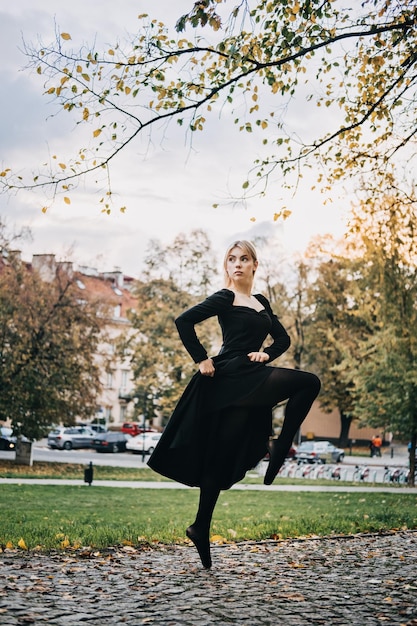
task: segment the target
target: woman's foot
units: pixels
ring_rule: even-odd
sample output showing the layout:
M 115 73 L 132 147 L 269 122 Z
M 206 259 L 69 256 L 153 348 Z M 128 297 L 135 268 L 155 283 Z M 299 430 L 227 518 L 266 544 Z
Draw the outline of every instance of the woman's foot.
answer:
M 209 569 L 211 568 L 212 564 L 210 549 L 209 533 L 198 531 L 195 526 L 191 525 L 186 530 L 186 534 L 189 539 L 193 542 L 197 550 L 204 568 Z
M 265 476 L 263 481 L 265 485 L 271 485 L 278 473 L 285 460 L 288 450 L 282 448 L 279 444 L 278 440 L 272 440 L 271 443 L 270 459 Z

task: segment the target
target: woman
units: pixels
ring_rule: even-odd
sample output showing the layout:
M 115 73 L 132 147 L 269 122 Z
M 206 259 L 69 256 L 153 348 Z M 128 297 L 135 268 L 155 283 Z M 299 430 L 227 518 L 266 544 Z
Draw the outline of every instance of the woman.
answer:
M 320 381 L 315 375 L 302 371 L 266 366 L 287 350 L 290 344 L 289 336 L 273 312 L 267 299 L 260 294 L 252 295 L 252 287 L 258 263 L 255 247 L 248 241 L 236 241 L 229 248 L 225 256 L 224 265 L 226 287 L 180 315 L 175 321 L 181 340 L 199 369 L 185 390 L 148 463 L 155 471 L 187 485 L 200 487 L 200 498 L 195 522 L 186 529 L 186 534 L 196 547 L 204 568 L 211 568 L 209 533 L 212 515 L 221 490 L 229 488 L 238 481 L 266 455 L 272 427 L 272 408 L 278 403 L 288 399 L 282 430 L 272 449 L 264 483 L 270 486 L 281 467 L 298 429 L 308 412 L 320 389 Z M 219 355 L 210 357 L 196 335 L 195 325 L 212 316 L 217 316 L 222 331 L 223 342 Z M 273 343 L 263 349 L 262 344 L 269 334 Z

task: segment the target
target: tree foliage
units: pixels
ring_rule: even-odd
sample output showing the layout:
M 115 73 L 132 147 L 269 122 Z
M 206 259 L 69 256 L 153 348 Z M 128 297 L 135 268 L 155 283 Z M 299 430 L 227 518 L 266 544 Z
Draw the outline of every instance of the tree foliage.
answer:
M 306 352 L 310 361 L 317 370 L 322 382 L 322 390 L 320 396 L 320 405 L 326 411 L 339 411 L 341 428 L 338 443 L 343 446 L 348 445 L 349 430 L 354 414 L 351 382 L 340 369 L 340 365 L 348 356 L 356 354 L 360 337 L 367 331 L 363 321 L 358 314 L 355 292 L 358 287 L 354 261 L 339 254 L 337 257 L 322 259 L 318 264 L 316 271 L 316 278 L 307 291 L 309 304 L 312 310 L 306 330 Z
M 91 140 L 72 156 L 54 156 L 46 167 L 27 177 L 14 173 L 10 165 L 1 172 L 0 179 L 5 189 L 46 187 L 70 201 L 71 189 L 81 177 L 89 175 L 102 183 L 100 172 L 107 175 L 111 162 L 139 137 L 161 132 L 171 120 L 193 134 L 205 129 L 208 118 L 223 115 L 245 133 L 252 133 L 258 144 L 257 156 L 243 185 L 242 194 L 264 193 L 270 176 L 282 174 L 289 185 L 296 184 L 303 164 L 315 168 L 319 185 L 364 172 L 383 173 L 388 163 L 413 157 L 414 151 L 407 149 L 416 137 L 417 4 L 415 0 L 370 0 L 343 2 L 336 0 L 287 0 L 283 2 L 260 0 L 255 4 L 241 3 L 222 21 L 218 0 L 204 0 L 194 4 L 189 13 L 178 20 L 176 33 L 171 33 L 160 20 L 139 14 L 139 29 L 129 39 L 102 50 L 87 47 L 77 50 L 71 49 L 71 34 L 61 31 L 52 45 L 26 45 L 29 65 L 37 71 L 44 83 L 45 94 L 89 132 Z M 104 212 L 112 209 L 112 189 L 109 181 L 107 191 L 100 199 Z M 188 39 L 182 32 L 189 25 L 198 29 Z
M 123 353 L 129 353 L 136 385 L 136 393 L 140 399 L 144 393 L 154 399 L 154 410 L 158 410 L 165 420 L 170 416 L 187 382 L 196 371 L 196 367 L 182 344 L 175 327 L 175 318 L 182 312 L 206 296 L 209 282 L 215 271 L 215 265 L 210 239 L 201 231 L 193 231 L 187 235 L 182 233 L 175 238 L 172 243 L 164 246 L 159 242 L 154 240 L 150 242 L 145 263 L 144 280 L 138 283 L 135 293 L 138 300 L 138 309 L 131 314 L 131 321 L 136 332 L 124 341 L 120 347 Z M 215 320 L 207 320 L 198 331 L 202 342 L 211 353 L 215 352 L 215 343 L 219 348 L 219 334 Z
M 176 285 L 178 289 L 199 297 L 206 296 L 213 287 L 215 280 L 218 276 L 217 261 L 212 249 L 212 245 L 207 234 L 201 229 L 195 229 L 187 233 L 181 233 L 176 236 L 171 244 L 163 245 L 158 240 L 150 240 L 145 257 L 145 268 L 143 274 L 145 280 L 161 279 L 171 281 Z
M 0 278 L 0 355 L 1 359 L 0 388 L 0 420 L 10 419 L 15 435 L 24 435 L 32 440 L 40 439 L 53 423 L 74 423 L 76 417 L 90 418 L 96 409 L 96 396 L 100 387 L 98 370 L 93 358 L 98 344 L 100 328 L 95 312 L 89 305 L 78 302 L 72 281 L 65 272 L 59 273 L 53 281 L 47 283 L 34 271 L 28 268 L 3 242 Z
M 415 210 L 410 211 L 410 206 L 415 208 L 415 200 L 410 193 L 405 197 L 393 189 L 377 202 L 371 201 L 360 206 L 352 219 L 351 230 L 355 236 L 354 243 L 356 250 L 362 261 L 362 293 L 360 312 L 370 327 L 370 333 L 361 341 L 359 353 L 344 363 L 345 376 L 351 380 L 354 386 L 354 397 L 355 413 L 364 424 L 380 427 L 392 432 L 398 437 L 412 441 L 410 460 L 411 469 L 410 478 L 414 476 L 414 455 L 417 436 L 417 376 L 416 372 L 417 350 L 417 245 L 416 235 L 417 221 Z

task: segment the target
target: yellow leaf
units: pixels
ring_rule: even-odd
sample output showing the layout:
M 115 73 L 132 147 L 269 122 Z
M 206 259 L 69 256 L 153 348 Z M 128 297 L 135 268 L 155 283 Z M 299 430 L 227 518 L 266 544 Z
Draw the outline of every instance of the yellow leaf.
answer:
M 108 50 L 108 54 L 114 56 L 115 52 L 114 54 L 114 50 L 110 49 Z
M 251 217 L 250 220 L 251 222 L 255 222 L 256 221 L 256 217 Z
M 219 544 L 227 543 L 227 541 L 223 536 L 216 534 L 211 537 L 211 542 Z
M 124 206 L 120 208 L 120 212 L 123 213 L 125 213 L 126 209 L 126 207 Z
M 88 108 L 84 108 L 83 113 L 83 120 L 86 121 L 88 120 L 89 116 L 89 112 Z
M 8 549 L 12 549 L 13 547 L 13 543 L 10 541 L 9 540 L 6 544 L 6 548 Z
M 67 537 L 60 543 L 62 544 L 60 544 L 62 548 L 67 548 L 70 544 L 70 542 Z
M 70 203 L 71 205 L 71 201 L 69 197 L 64 197 L 64 202 L 69 205 Z
M 101 133 L 102 132 L 101 129 L 97 129 L 93 132 L 93 136 L 96 137 L 98 137 Z
M 47 212 L 48 208 L 46 207 L 42 207 L 41 211 L 45 214 Z
M 65 40 L 71 40 L 71 35 L 68 33 L 61 33 L 61 38 Z
M 18 546 L 23 549 L 26 550 L 28 549 L 26 544 L 23 538 L 21 538 L 18 542 Z
M 61 166 L 61 169 L 64 169 L 62 170 L 66 169 L 66 165 L 63 163 L 60 163 L 58 164 L 60 168 Z

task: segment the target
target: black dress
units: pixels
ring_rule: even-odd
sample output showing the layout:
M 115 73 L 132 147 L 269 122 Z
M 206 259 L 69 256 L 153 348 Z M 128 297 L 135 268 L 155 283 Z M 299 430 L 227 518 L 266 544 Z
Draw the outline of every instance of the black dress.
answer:
M 260 350 L 266 337 L 270 335 L 273 340 L 272 344 L 262 350 L 270 355 L 269 363 L 287 350 L 290 344 L 289 336 L 273 312 L 267 299 L 258 293 L 255 297 L 265 308 L 258 312 L 250 307 L 233 305 L 235 294 L 227 289 L 222 289 L 180 315 L 176 320 L 177 328 L 184 346 L 197 364 L 209 356 L 198 338 L 194 326 L 211 316 L 217 316 L 223 334 L 223 342 L 219 355 L 212 357 L 216 368 L 214 377 L 204 376 L 197 372 L 186 387 L 148 463 L 151 468 L 163 475 L 190 486 L 201 486 L 202 478 L 208 476 L 221 489 L 227 489 L 237 482 L 265 456 L 272 427 L 272 406 L 242 406 L 246 398 L 251 397 L 270 375 L 272 369 L 264 363 L 251 362 L 246 354 Z

